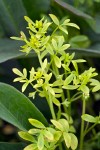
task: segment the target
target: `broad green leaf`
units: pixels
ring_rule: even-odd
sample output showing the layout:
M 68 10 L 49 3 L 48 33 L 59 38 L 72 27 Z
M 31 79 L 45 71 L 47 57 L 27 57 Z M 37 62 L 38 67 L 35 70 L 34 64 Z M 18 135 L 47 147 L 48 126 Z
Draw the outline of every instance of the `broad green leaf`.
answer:
M 44 138 L 42 134 L 40 134 L 38 138 L 38 141 L 37 146 L 39 150 L 43 150 L 44 146 Z
M 34 127 L 39 128 L 45 128 L 45 126 L 39 121 L 35 119 L 30 119 L 32 118 L 28 119 L 29 121 Z
M 38 120 L 44 124 L 47 125 L 46 119 L 44 117 L 40 112 L 28 98 L 13 87 L 9 85 L 2 83 L 0 83 L 0 118 L 4 119 L 4 120 L 9 122 L 17 127 L 22 130 L 27 130 L 31 128 L 32 127 L 29 122 L 28 120 L 29 118 L 33 118 Z
M 69 134 L 71 138 L 71 148 L 72 150 L 76 150 L 76 149 L 78 145 L 78 140 L 76 136 L 74 134 L 70 133 Z
M 88 114 L 85 114 L 81 116 L 83 120 L 84 120 L 88 122 L 95 123 L 97 122 L 97 118 L 92 116 Z
M 49 15 L 54 23 L 57 25 L 59 25 L 59 21 L 57 17 L 55 15 L 51 14 L 49 14 Z
M 63 135 L 65 143 L 68 149 L 71 145 L 71 138 L 69 134 L 70 133 L 63 132 Z
M 52 119 L 51 121 L 54 126 L 58 129 L 62 131 L 64 130 L 62 124 L 57 121 Z
M 22 2 L 22 0 L 12 1 L 14 0 L 0 0 L 0 16 L 1 20 L 0 21 L 2 24 L 4 29 L 8 36 L 9 35 L 18 35 L 21 30 L 25 30 L 26 26 L 26 24 L 24 20 L 24 15 L 27 15 L 27 13 Z
M 27 132 L 21 131 L 17 133 L 19 134 L 19 136 L 25 140 L 32 142 L 36 141 L 35 140 L 34 137 Z
M 0 142 L 0 150 L 23 150 L 26 144 L 22 143 L 18 142 L 20 143 L 13 143 L 9 142 L 11 143 L 5 142 Z
M 8 39 L 1 39 L 0 42 L 0 63 L 3 62 L 4 62 L 11 59 L 17 58 L 21 56 L 21 57 L 25 56 L 25 54 L 19 51 L 19 49 L 22 44 L 22 42 L 12 40 Z
M 26 150 L 36 150 L 37 146 L 36 144 L 31 144 L 27 146 L 23 149 Z

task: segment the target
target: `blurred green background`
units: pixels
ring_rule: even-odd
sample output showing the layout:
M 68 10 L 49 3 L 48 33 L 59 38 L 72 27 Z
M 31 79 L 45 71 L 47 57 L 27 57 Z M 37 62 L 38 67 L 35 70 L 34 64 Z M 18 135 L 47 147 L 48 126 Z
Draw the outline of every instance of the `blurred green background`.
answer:
M 87 64 L 79 66 L 81 71 L 85 70 L 91 66 L 96 68 L 99 75 L 97 76 L 100 82 L 100 0 L 14 0 L 0 0 L 0 82 L 8 83 L 8 84 L 12 85 L 21 91 L 21 85 L 17 83 L 13 83 L 13 80 L 15 77 L 11 69 L 16 67 L 20 69 L 25 68 L 29 69 L 33 66 L 38 67 L 38 62 L 37 58 L 33 52 L 31 56 L 26 57 L 24 54 L 19 51 L 22 43 L 17 41 L 14 41 L 9 38 L 12 36 L 20 36 L 20 31 L 24 31 L 28 35 L 26 28 L 27 25 L 24 19 L 25 14 L 28 16 L 34 21 L 44 16 L 48 19 L 48 14 L 51 13 L 55 14 L 59 19 L 70 18 L 71 22 L 73 22 L 80 26 L 80 30 L 72 28 L 68 28 L 69 32 L 68 36 L 65 35 L 65 39 L 66 43 L 70 43 L 72 45 L 69 49 L 69 53 L 75 52 L 77 57 L 83 58 L 87 60 Z M 10 141 L 11 142 L 16 141 L 14 142 L 20 141 L 17 134 L 17 129 L 11 125 L 4 121 L 0 120 L 0 141 L 2 142 L 6 141 L 6 142 Z M 100 111 L 100 93 L 96 93 L 90 98 L 93 100 L 88 102 L 87 108 L 87 112 L 93 115 L 98 115 Z M 43 102 L 37 102 L 38 97 L 34 102 L 35 104 L 47 118 L 50 118 L 50 114 L 48 111 L 47 103 Z M 100 150 L 100 132 L 97 139 L 89 146 L 88 145 L 86 150 Z M 78 113 L 80 113 L 81 106 L 78 102 L 79 111 L 75 110 L 76 105 L 72 113 L 76 115 L 75 125 L 78 129 L 80 122 L 78 119 Z M 99 131 L 100 127 L 97 127 L 97 131 Z M 0 150 L 3 150 L 1 144 Z M 24 94 L 28 95 L 28 91 Z

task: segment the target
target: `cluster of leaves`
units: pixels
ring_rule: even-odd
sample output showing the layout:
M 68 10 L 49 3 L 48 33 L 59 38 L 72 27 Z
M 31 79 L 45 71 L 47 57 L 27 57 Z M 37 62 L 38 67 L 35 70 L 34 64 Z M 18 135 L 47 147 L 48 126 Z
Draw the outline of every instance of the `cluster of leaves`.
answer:
M 80 29 L 76 24 L 70 22 L 69 18 L 65 20 L 61 23 L 55 15 L 49 14 L 52 20 L 56 27 L 52 33 L 48 33 L 48 29 L 53 24 L 43 18 L 39 21 L 33 22 L 30 18 L 26 17 L 24 18 L 28 23 L 28 27 L 30 37 L 28 39 L 22 31 L 21 33 L 21 37 L 12 37 L 12 39 L 24 41 L 25 45 L 21 46 L 21 51 L 27 54 L 34 50 L 38 57 L 40 65 L 36 71 L 33 66 L 29 74 L 29 79 L 27 71 L 24 67 L 23 73 L 14 67 L 13 72 L 19 77 L 13 81 L 18 81 L 24 83 L 22 87 L 22 91 L 23 93 L 29 84 L 33 87 L 33 91 L 29 93 L 29 96 L 35 98 L 35 94 L 38 93 L 40 97 L 45 97 L 49 105 L 53 120 L 51 120 L 53 126 L 47 127 L 47 128 L 40 122 L 36 120 L 29 119 L 29 122 L 37 129 L 29 129 L 29 133 L 25 132 L 20 132 L 19 135 L 23 138 L 32 142 L 32 144 L 25 148 L 25 150 L 32 149 L 40 150 L 47 149 L 54 149 L 58 146 L 60 146 L 59 143 L 65 142 L 67 148 L 71 147 L 72 150 L 76 149 L 77 145 L 78 145 L 78 141 L 76 137 L 73 133 L 69 133 L 70 126 L 69 119 L 71 116 L 70 111 L 66 108 L 71 106 L 70 105 L 75 99 L 79 99 L 80 95 L 85 101 L 89 97 L 90 91 L 94 92 L 99 90 L 100 86 L 98 87 L 99 83 L 100 82 L 92 78 L 98 74 L 95 72 L 95 68 L 90 67 L 90 69 L 86 70 L 80 74 L 78 68 L 78 64 L 86 61 L 82 59 L 74 59 L 74 53 L 70 54 L 65 52 L 70 46 L 69 44 L 65 44 L 63 33 L 68 34 L 67 26 L 71 26 Z M 75 90 L 76 94 L 70 99 L 69 92 L 71 90 Z M 60 36 L 56 34 L 58 30 L 62 31 L 62 35 Z M 58 106 L 58 111 L 56 115 L 54 105 Z M 69 115 L 68 119 L 63 119 L 62 115 Z M 45 58 L 49 52 L 50 59 Z M 82 118 L 86 120 L 87 116 Z M 67 94 L 67 99 L 66 97 L 65 90 Z M 62 104 L 64 109 L 61 108 Z M 52 81 L 54 77 L 55 81 Z M 94 88 L 90 88 L 91 85 Z M 100 123 L 99 121 L 95 123 Z M 29 135 L 32 134 L 33 136 Z M 63 74 L 62 71 L 60 71 L 63 70 Z
M 53 150 L 58 146 L 59 146 L 61 142 L 65 141 L 65 143 L 68 148 L 71 147 L 73 150 L 76 149 L 78 142 L 77 138 L 76 137 L 73 133 L 70 132 L 69 124 L 67 120 L 63 119 L 59 119 L 58 121 L 52 119 L 51 121 L 54 126 L 46 127 L 39 121 L 35 119 L 29 119 L 29 121 L 35 128 L 34 130 L 34 128 L 29 130 L 28 133 L 23 131 L 20 131 L 19 133 L 20 137 L 33 143 L 33 144 L 28 145 L 25 149 L 26 150 Z

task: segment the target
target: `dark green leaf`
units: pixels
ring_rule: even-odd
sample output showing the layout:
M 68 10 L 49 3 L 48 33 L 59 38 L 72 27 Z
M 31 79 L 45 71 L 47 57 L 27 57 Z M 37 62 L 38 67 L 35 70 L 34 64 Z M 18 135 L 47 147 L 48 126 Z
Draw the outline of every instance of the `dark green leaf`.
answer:
M 0 19 L 1 17 L 0 22 L 1 24 L 8 35 L 16 35 L 17 33 L 17 36 L 20 30 L 24 30 L 26 25 L 26 24 L 24 20 L 24 15 L 27 15 L 26 11 L 23 5 L 22 0 L 16 0 L 18 1 L 10 0 L 0 0 Z
M 56 3 L 71 13 L 82 18 L 88 19 L 92 19 L 92 17 L 86 14 L 72 6 L 67 3 L 63 2 L 60 0 L 54 0 Z
M 26 54 L 19 51 L 21 45 L 23 45 L 23 43 L 19 41 L 16 41 L 8 39 L 0 39 L 0 63 L 4 62 L 11 59 L 17 58 L 21 58 L 25 57 L 23 58 L 27 57 L 24 55 Z M 32 55 L 28 55 L 29 58 L 31 56 L 34 56 L 34 53 L 30 54 Z
M 27 11 L 29 17 L 30 15 L 30 18 L 35 20 L 35 19 L 39 18 L 41 14 L 44 14 L 48 11 L 50 3 L 50 0 L 22 0 L 24 5 Z
M 1 118 L 9 122 L 17 127 L 22 130 L 27 130 L 31 128 L 31 126 L 28 120 L 29 118 L 33 118 L 38 120 L 42 122 L 43 124 L 47 125 L 46 119 L 44 117 L 40 112 L 34 105 L 35 104 L 32 104 L 30 100 L 25 96 L 13 87 L 9 85 L 2 83 L 0 83 L 0 118 Z
M 0 142 L 0 150 L 23 150 L 23 149 L 25 146 L 25 144 L 21 143 L 10 143 L 4 142 Z

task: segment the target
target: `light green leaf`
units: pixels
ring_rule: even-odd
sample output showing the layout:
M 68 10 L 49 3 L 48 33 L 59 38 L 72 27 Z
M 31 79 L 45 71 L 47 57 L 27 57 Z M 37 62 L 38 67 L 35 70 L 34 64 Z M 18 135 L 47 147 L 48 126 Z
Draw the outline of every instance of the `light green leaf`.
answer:
M 96 92 L 100 90 L 100 85 L 96 85 L 98 86 L 93 87 L 92 92 Z
M 58 101 L 55 97 L 52 97 L 52 101 L 55 105 L 59 107 L 60 105 L 59 99 Z
M 71 146 L 72 150 L 76 150 L 76 149 L 78 145 L 78 140 L 76 136 L 74 134 L 70 133 L 69 134 L 71 138 Z
M 96 123 L 97 119 L 94 117 L 88 114 L 85 114 L 81 116 L 83 120 L 88 121 L 86 122 Z
M 15 74 L 17 74 L 17 75 L 22 77 L 24 75 L 16 68 L 14 68 L 12 69 Z
M 62 125 L 63 127 L 65 132 L 68 132 L 69 128 L 69 124 L 67 120 L 65 119 L 60 119 L 58 120 Z
M 80 86 L 78 85 L 65 85 L 67 86 L 63 86 L 62 88 L 72 90 L 76 89 Z
M 67 23 L 67 26 L 71 26 L 76 28 L 79 29 L 80 29 L 79 26 L 74 23 Z
M 28 146 L 23 149 L 25 150 L 36 150 L 37 146 L 36 144 L 32 144 L 28 145 Z
M 67 29 L 63 28 L 65 27 L 59 26 L 59 29 L 65 33 L 68 34 L 68 33 Z
M 54 133 L 54 137 L 55 141 L 58 141 L 62 135 L 62 132 L 61 131 L 57 131 Z
M 57 43 L 55 39 L 52 39 L 52 44 L 55 50 L 57 50 Z
M 51 141 L 55 140 L 54 139 L 54 136 L 53 135 L 50 131 L 44 130 L 43 133 L 46 138 Z
M 52 55 L 54 55 L 54 53 L 53 49 L 50 44 L 47 44 L 46 48 L 49 54 L 50 53 Z
M 40 132 L 42 130 L 38 129 L 33 128 L 35 129 L 31 129 L 27 132 L 30 134 L 34 135 Z
M 30 117 L 38 120 L 44 124 L 47 125 L 46 119 L 44 117 L 40 112 L 28 98 L 13 87 L 9 85 L 2 83 L 0 83 L 0 118 L 1 118 L 10 123 L 14 125 L 20 129 L 26 131 L 24 130 L 28 130 L 32 127 L 28 121 L 28 120 Z
M 44 138 L 42 134 L 40 134 L 38 138 L 38 141 L 37 146 L 39 150 L 43 150 L 44 146 Z
M 55 65 L 59 68 L 61 68 L 61 61 L 59 57 L 55 55 L 54 58 Z
M 23 84 L 22 88 L 22 92 L 24 92 L 26 89 L 29 83 L 27 82 Z
M 49 14 L 49 15 L 54 23 L 57 25 L 59 25 L 59 21 L 57 17 L 55 15 L 51 14 Z
M 30 119 L 32 118 L 28 119 L 29 121 L 34 127 L 38 128 L 42 129 L 40 128 L 45 128 L 45 126 L 39 121 L 35 119 Z
M 35 140 L 34 137 L 27 132 L 21 131 L 17 133 L 19 134 L 19 136 L 25 140 L 32 142 L 36 141 Z
M 74 78 L 74 74 L 71 74 L 65 79 L 64 84 L 65 86 L 72 82 L 73 78 Z
M 69 134 L 70 133 L 63 132 L 63 135 L 65 143 L 68 149 L 71 145 L 71 138 Z
M 67 50 L 70 46 L 70 44 L 65 44 L 58 50 L 62 51 Z
M 52 119 L 51 121 L 54 126 L 58 129 L 62 131 L 64 130 L 62 124 L 57 121 Z
M 34 24 L 32 20 L 27 16 L 24 16 L 24 18 L 28 23 L 33 24 Z

